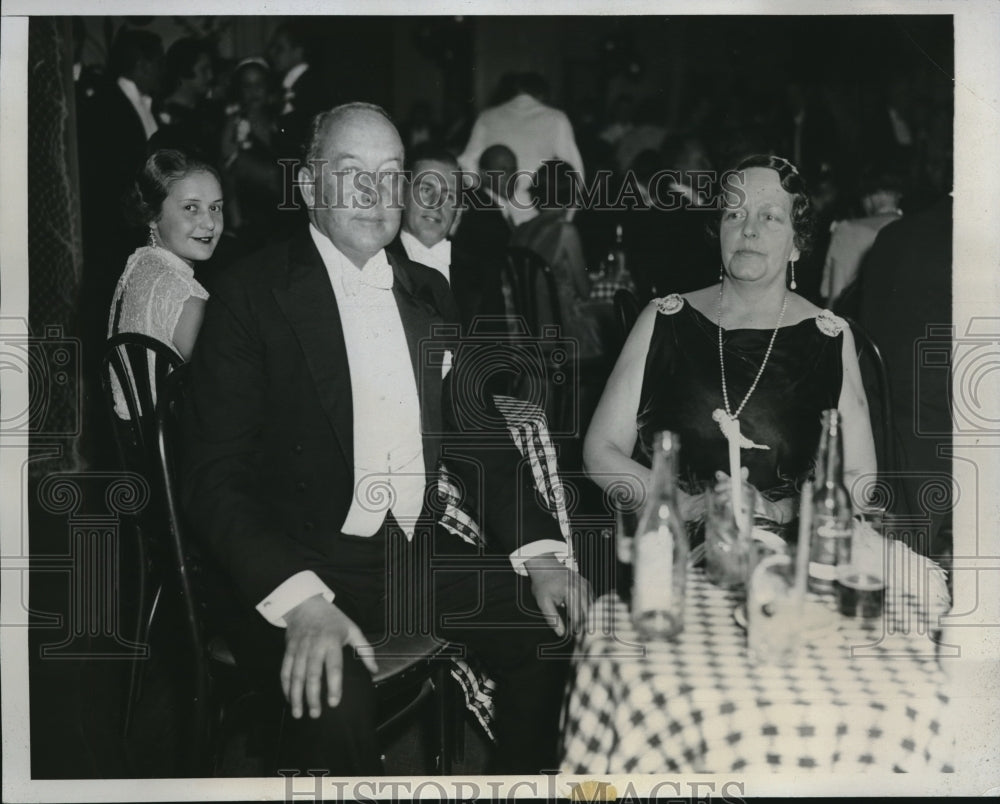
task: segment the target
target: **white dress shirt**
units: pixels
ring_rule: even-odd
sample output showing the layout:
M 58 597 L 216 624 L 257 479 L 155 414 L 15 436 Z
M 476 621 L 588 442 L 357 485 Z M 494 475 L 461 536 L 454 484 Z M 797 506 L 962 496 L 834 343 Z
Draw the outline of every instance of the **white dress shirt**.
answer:
M 330 241 L 311 225 L 309 230 L 326 266 L 338 304 L 349 365 L 353 406 L 354 500 L 341 530 L 348 535 L 371 536 L 378 531 L 390 509 L 410 539 L 423 505 L 426 482 L 417 385 L 406 336 L 392 289 L 392 272 L 384 251 L 377 253 L 360 272 Z M 361 274 L 383 275 L 382 287 L 357 280 Z
M 152 97 L 141 93 L 137 85 L 131 80 L 125 77 L 118 77 L 117 84 L 135 109 L 142 123 L 147 142 L 158 129 L 158 125 L 152 112 Z
M 301 75 L 309 69 L 308 63 L 303 62 L 290 69 L 285 75 L 282 81 L 282 87 L 284 91 L 284 105 L 280 114 L 290 114 L 294 109 L 294 103 L 295 93 L 293 87 L 295 83 Z
M 401 241 L 408 256 L 413 261 L 430 267 L 440 272 L 450 284 L 450 268 L 452 244 L 448 239 L 444 239 L 429 248 L 413 235 L 404 229 L 401 229 L 400 234 Z
M 392 272 L 384 251 L 377 253 L 360 271 L 329 240 L 310 223 L 310 233 L 327 270 L 338 305 L 348 358 L 353 403 L 355 495 L 341 531 L 354 536 L 372 536 L 378 531 L 389 510 L 411 540 L 416 520 L 422 510 L 426 483 L 417 386 L 406 338 L 392 290 Z M 330 603 L 335 595 L 312 570 L 304 570 L 287 579 L 255 607 L 271 624 L 285 628 L 284 615 L 317 593 Z M 526 576 L 525 561 L 533 556 L 555 551 L 565 562 L 573 561 L 564 542 L 543 540 L 527 544 L 509 556 L 515 571 Z M 446 376 L 451 364 L 446 358 L 442 370 Z

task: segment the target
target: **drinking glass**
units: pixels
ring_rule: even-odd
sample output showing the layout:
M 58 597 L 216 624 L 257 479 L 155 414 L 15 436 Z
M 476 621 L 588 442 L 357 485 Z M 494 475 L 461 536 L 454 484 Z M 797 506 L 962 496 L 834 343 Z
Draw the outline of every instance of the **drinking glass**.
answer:
M 801 602 L 794 598 L 792 590 L 794 582 L 794 564 L 788 555 L 780 553 L 764 557 L 754 570 L 750 579 L 747 603 L 748 625 L 748 652 L 753 662 L 786 666 L 794 663 L 800 640 L 800 626 Z
M 753 515 L 756 499 L 756 490 L 748 483 L 743 484 L 742 505 L 739 517 L 734 516 L 732 501 L 727 482 L 725 491 L 708 488 L 705 534 L 705 572 L 710 582 L 719 587 L 732 590 L 743 588 L 747 577 Z
M 884 608 L 885 586 L 883 579 L 856 567 L 849 566 L 839 567 L 835 587 L 838 603 L 838 608 L 842 616 L 865 619 L 872 619 L 881 616 Z

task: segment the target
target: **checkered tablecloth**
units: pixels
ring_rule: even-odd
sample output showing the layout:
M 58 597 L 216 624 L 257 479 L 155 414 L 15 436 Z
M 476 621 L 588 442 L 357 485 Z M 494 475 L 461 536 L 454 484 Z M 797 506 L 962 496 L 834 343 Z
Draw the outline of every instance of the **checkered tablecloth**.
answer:
M 631 774 L 672 772 L 807 771 L 952 771 L 954 740 L 947 732 L 945 678 L 935 658 L 933 642 L 911 625 L 926 619 L 915 615 L 916 598 L 906 595 L 888 595 L 886 616 L 875 626 L 864 627 L 860 621 L 840 617 L 836 626 L 801 649 L 796 665 L 786 668 L 751 663 L 746 651 L 746 634 L 733 617 L 741 597 L 710 585 L 700 569 L 689 570 L 684 631 L 675 643 L 645 644 L 637 639 L 624 604 L 613 594 L 600 598 L 593 607 L 588 630 L 580 639 L 564 719 L 564 772 L 576 774 Z M 833 597 L 811 597 L 834 609 Z
M 592 301 L 612 301 L 616 292 L 620 289 L 627 289 L 634 293 L 636 289 L 634 285 L 630 279 L 622 280 L 623 279 L 602 278 L 597 280 L 592 284 L 590 293 L 588 298 Z

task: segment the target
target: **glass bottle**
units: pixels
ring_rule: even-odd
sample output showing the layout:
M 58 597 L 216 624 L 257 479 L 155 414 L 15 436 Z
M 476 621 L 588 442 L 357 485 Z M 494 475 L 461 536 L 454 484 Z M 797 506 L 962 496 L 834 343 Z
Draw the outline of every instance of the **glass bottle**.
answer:
M 844 484 L 842 448 L 842 421 L 839 411 L 831 409 L 822 413 L 822 431 L 817 461 L 815 490 L 813 499 L 812 526 L 809 567 L 809 589 L 815 592 L 832 592 L 838 565 L 850 564 L 853 527 L 853 511 L 850 497 Z
M 619 223 L 616 227 L 615 244 L 612 253 L 614 257 L 614 272 L 608 271 L 612 279 L 620 283 L 625 281 L 628 277 L 625 252 L 623 240 L 623 226 Z
M 631 600 L 633 576 L 633 558 L 637 516 L 635 512 L 624 510 L 624 503 L 620 502 L 615 508 L 615 556 L 614 587 L 619 597 L 627 606 L 631 607 Z
M 648 641 L 671 639 L 683 630 L 685 587 L 689 547 L 687 531 L 679 512 L 676 494 L 676 469 L 679 441 L 677 434 L 665 431 L 656 435 L 649 495 L 637 526 L 633 554 L 632 622 L 641 639 Z

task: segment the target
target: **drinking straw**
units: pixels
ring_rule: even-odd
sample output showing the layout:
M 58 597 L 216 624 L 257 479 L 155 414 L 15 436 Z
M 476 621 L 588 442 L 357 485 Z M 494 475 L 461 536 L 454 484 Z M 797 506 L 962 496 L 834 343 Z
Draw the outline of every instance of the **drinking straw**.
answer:
M 728 438 L 730 474 L 732 508 L 738 528 L 742 520 L 743 501 L 742 496 L 742 481 L 740 465 L 740 448 L 736 438 Z
M 801 604 L 805 594 L 807 582 L 810 546 L 812 510 L 813 486 L 812 481 L 806 481 L 803 485 L 800 504 L 798 540 L 796 559 L 796 567 L 792 597 L 796 604 Z

